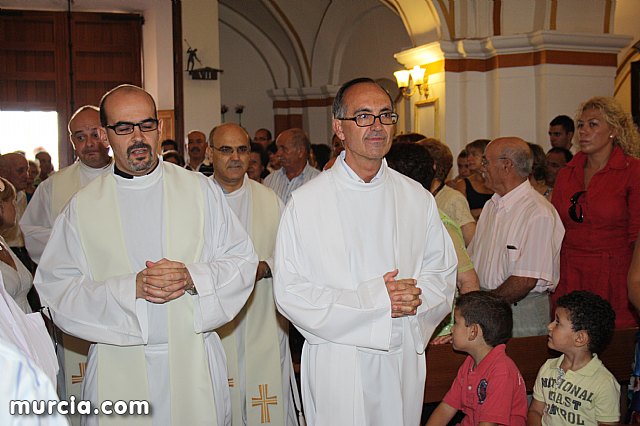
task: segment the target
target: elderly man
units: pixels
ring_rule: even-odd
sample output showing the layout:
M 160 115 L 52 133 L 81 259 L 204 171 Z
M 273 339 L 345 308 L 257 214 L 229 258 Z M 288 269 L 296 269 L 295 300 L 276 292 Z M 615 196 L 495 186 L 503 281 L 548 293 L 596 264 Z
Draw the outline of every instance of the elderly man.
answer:
M 388 168 L 383 158 L 390 147 L 398 116 L 393 112 L 393 102 L 388 93 L 371 79 L 361 78 L 344 83 L 336 95 L 333 106 L 333 129 L 346 146 L 334 166 L 294 193 L 283 214 L 276 244 L 274 289 L 278 308 L 307 338 L 303 350 L 301 371 L 305 414 L 309 425 L 417 425 L 420 421 L 426 372 L 425 348 L 436 326 L 450 312 L 455 288 L 456 256 L 439 216 L 435 201 L 420 184 Z
M 100 104 L 101 138 L 111 146 L 115 159 L 112 171 L 95 179 L 72 198 L 56 222 L 36 275 L 35 283 L 58 326 L 68 333 L 92 342 L 83 384 L 83 397 L 96 405 L 106 400 L 145 400 L 151 403 L 151 418 L 127 417 L 111 419 L 127 425 L 134 420 L 156 425 L 183 424 L 229 424 L 231 411 L 223 350 L 214 330 L 230 321 L 242 308 L 253 288 L 257 259 L 250 240 L 215 184 L 203 176 L 161 161 L 157 155 L 158 141 L 162 128 L 153 98 L 141 88 L 122 84 L 104 95 Z M 90 416 L 86 423 L 96 424 L 101 417 Z
M 108 154 L 108 147 L 101 141 L 99 131 L 100 126 L 99 111 L 95 106 L 87 105 L 78 109 L 72 116 L 68 124 L 69 140 L 76 154 L 78 161 L 54 174 L 48 179 L 39 185 L 20 222 L 25 239 L 25 243 L 31 257 L 36 263 L 40 263 L 40 258 L 48 241 L 55 219 L 72 196 L 78 191 L 98 176 L 108 171 L 111 160 Z
M 264 423 L 265 409 L 260 405 L 252 404 L 252 399 L 264 397 L 273 398 L 274 404 L 265 408 L 272 425 L 297 425 L 290 384 L 291 376 L 291 358 L 286 330 L 288 323 L 278 316 L 273 299 L 271 265 L 277 230 L 283 205 L 275 193 L 268 188 L 248 178 L 246 174 L 249 162 L 250 146 L 248 133 L 235 123 L 226 123 L 212 129 L 209 139 L 213 149 L 214 181 L 220 185 L 230 206 L 252 238 L 260 260 L 256 273 L 256 284 L 250 299 L 237 317 L 230 323 L 218 330 L 226 353 L 232 401 L 234 425 L 259 425 Z
M 283 131 L 276 139 L 277 153 L 281 167 L 280 169 L 269 174 L 264 180 L 264 184 L 274 190 L 274 191 L 285 204 L 289 201 L 292 192 L 317 176 L 321 172 L 309 165 L 308 161 L 310 150 L 310 141 L 304 130 L 297 128 L 293 128 Z
M 39 163 L 40 170 L 38 178 L 36 184 L 36 186 L 45 180 L 54 173 L 54 168 L 52 163 L 52 159 L 50 154 L 44 150 L 41 150 L 35 154 L 35 158 Z
M 531 151 L 526 142 L 516 137 L 494 139 L 487 147 L 482 160 L 483 174 L 487 186 L 496 193 L 486 204 L 480 217 L 475 235 L 468 249 L 470 255 L 479 275 L 481 288 L 492 291 L 513 305 L 513 333 L 515 337 L 546 334 L 550 316 L 549 293 L 553 291 L 559 280 L 559 255 L 564 232 L 564 227 L 554 207 L 530 185 L 528 178 L 533 162 Z
M 197 171 L 208 177 L 213 174 L 213 167 L 206 157 L 207 149 L 206 137 L 204 133 L 198 130 L 195 130 L 188 133 L 187 137 L 188 141 L 187 145 L 187 149 L 189 156 L 189 163 L 184 167 L 188 170 Z
M 28 161 L 23 154 L 15 152 L 6 154 L 0 156 L 0 176 L 12 183 L 16 191 L 16 221 L 15 225 L 5 231 L 2 235 L 6 242 L 25 266 L 33 273 L 35 266 L 25 247 L 25 243 L 23 234 L 18 223 L 23 215 L 27 207 L 27 200 L 25 190 L 27 188 L 29 180 L 29 165 Z

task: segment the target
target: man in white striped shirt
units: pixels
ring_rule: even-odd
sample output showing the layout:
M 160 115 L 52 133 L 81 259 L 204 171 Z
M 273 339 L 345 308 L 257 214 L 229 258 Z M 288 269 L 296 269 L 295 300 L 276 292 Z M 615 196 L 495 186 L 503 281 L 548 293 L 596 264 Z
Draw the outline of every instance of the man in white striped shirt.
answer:
M 310 149 L 310 140 L 304 131 L 299 128 L 293 128 L 284 131 L 277 137 L 276 141 L 277 151 L 282 167 L 278 170 L 268 175 L 264 180 L 264 184 L 273 190 L 285 204 L 289 201 L 292 192 L 318 175 L 321 172 L 308 164 L 308 160 Z
M 482 161 L 482 171 L 487 186 L 496 193 L 486 204 L 479 219 L 475 235 L 467 250 L 478 273 L 481 288 L 491 291 L 513 305 L 513 337 L 545 335 L 550 318 L 549 295 L 557 286 L 559 279 L 559 255 L 564 232 L 564 227 L 554 207 L 529 184 L 528 177 L 533 163 L 531 150 L 522 139 L 513 137 L 495 139 L 487 146 Z

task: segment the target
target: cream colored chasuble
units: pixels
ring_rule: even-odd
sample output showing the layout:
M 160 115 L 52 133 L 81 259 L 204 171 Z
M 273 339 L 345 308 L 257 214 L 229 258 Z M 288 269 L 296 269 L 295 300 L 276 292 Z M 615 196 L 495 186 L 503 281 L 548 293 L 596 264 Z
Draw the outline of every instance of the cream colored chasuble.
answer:
M 81 189 L 80 176 L 80 162 L 77 162 L 58 172 L 55 176 L 52 186 L 51 207 L 52 217 L 55 217 L 59 215 L 63 208 L 73 195 Z
M 228 377 L 232 402 L 232 413 L 233 425 L 243 425 L 243 410 L 247 417 L 247 425 L 259 425 L 264 424 L 285 425 L 284 398 L 289 395 L 282 395 L 283 389 L 275 303 L 273 298 L 272 279 L 266 278 L 257 283 L 246 304 L 233 321 L 218 329 L 227 358 Z M 251 220 L 249 232 L 260 260 L 268 259 L 273 253 L 277 229 L 280 217 L 280 208 L 275 194 L 260 185 L 249 181 L 251 193 Z M 246 395 L 242 395 L 238 381 L 242 379 L 238 362 L 238 338 L 244 346 L 244 375 Z M 241 339 L 236 334 L 243 330 L 238 324 L 244 321 L 244 335 Z
M 186 294 L 168 303 L 168 318 L 169 366 L 171 405 L 171 424 L 176 425 L 208 425 L 217 423 L 212 385 L 202 335 L 194 332 L 192 296 Z M 93 278 L 99 282 L 111 277 L 133 273 L 124 239 L 114 176 L 110 173 L 96 179 L 78 194 L 77 202 L 79 235 Z M 203 247 L 204 201 L 199 180 L 190 174 L 176 173 L 176 169 L 163 166 L 163 212 L 166 247 L 165 258 L 190 264 L 199 259 Z M 144 346 L 121 346 L 97 344 L 98 401 L 111 400 L 149 400 L 149 395 Z M 128 425 L 151 425 L 151 416 L 129 416 L 120 419 L 116 416 L 100 417 L 100 423 L 124 422 Z M 188 209 L 174 207 L 189 205 Z

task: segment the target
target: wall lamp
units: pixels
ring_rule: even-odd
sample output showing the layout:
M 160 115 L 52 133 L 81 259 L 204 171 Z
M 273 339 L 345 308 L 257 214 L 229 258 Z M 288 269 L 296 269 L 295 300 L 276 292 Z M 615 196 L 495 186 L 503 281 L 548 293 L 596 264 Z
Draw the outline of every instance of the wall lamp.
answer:
M 428 99 L 428 75 L 425 76 L 425 69 L 417 65 L 410 70 L 402 70 L 394 72 L 394 75 L 396 79 L 398 88 L 400 88 L 402 95 L 406 98 L 411 98 L 416 92 Z

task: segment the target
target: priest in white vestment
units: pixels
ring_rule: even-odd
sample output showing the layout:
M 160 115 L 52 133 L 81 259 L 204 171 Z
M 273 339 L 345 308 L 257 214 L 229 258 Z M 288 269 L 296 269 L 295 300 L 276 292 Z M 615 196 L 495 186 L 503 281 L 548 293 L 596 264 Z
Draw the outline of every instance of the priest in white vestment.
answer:
M 288 337 L 288 321 L 277 314 L 273 297 L 271 268 L 276 235 L 280 218 L 284 205 L 276 194 L 271 189 L 252 180 L 246 174 L 249 165 L 250 141 L 248 133 L 236 123 L 227 123 L 216 127 L 211 131 L 209 139 L 213 151 L 214 181 L 221 187 L 230 206 L 251 237 L 260 260 L 256 273 L 254 290 L 245 306 L 234 320 L 217 331 L 221 338 L 226 353 L 233 412 L 233 425 L 260 425 L 264 424 L 298 426 L 291 390 L 292 365 Z
M 122 85 L 107 93 L 100 102 L 102 132 L 113 150 L 115 162 L 113 172 L 98 177 L 74 196 L 57 219 L 34 280 L 44 304 L 52 309 L 54 322 L 67 333 L 96 343 L 90 349 L 83 387 L 83 398 L 91 400 L 94 405 L 105 400 L 150 400 L 152 415 L 106 416 L 85 416 L 84 424 L 169 425 L 228 425 L 232 419 L 223 348 L 214 330 L 233 319 L 245 303 L 253 287 L 257 260 L 251 241 L 215 184 L 203 176 L 161 161 L 157 154 L 158 141 L 162 128 L 153 99 L 148 93 L 135 86 Z
M 75 163 L 53 174 L 38 186 L 20 221 L 20 227 L 23 233 L 26 247 L 32 260 L 36 263 L 40 263 L 40 258 L 48 241 L 55 220 L 71 197 L 78 191 L 99 175 L 109 172 L 111 160 L 107 146 L 100 139 L 99 129 L 100 125 L 99 111 L 96 106 L 86 105 L 79 108 L 72 116 L 68 124 L 69 140 L 78 159 Z
M 457 259 L 451 242 L 440 219 L 434 199 L 416 182 L 388 168 L 383 158 L 389 149 L 397 120 L 392 100 L 386 91 L 371 79 L 356 79 L 344 84 L 336 95 L 333 108 L 333 129 L 346 148 L 332 167 L 293 193 L 282 217 L 276 244 L 274 291 L 278 308 L 307 338 L 303 349 L 301 369 L 303 404 L 308 425 L 395 425 L 419 426 L 426 373 L 425 349 L 435 328 L 450 311 L 454 295 Z

